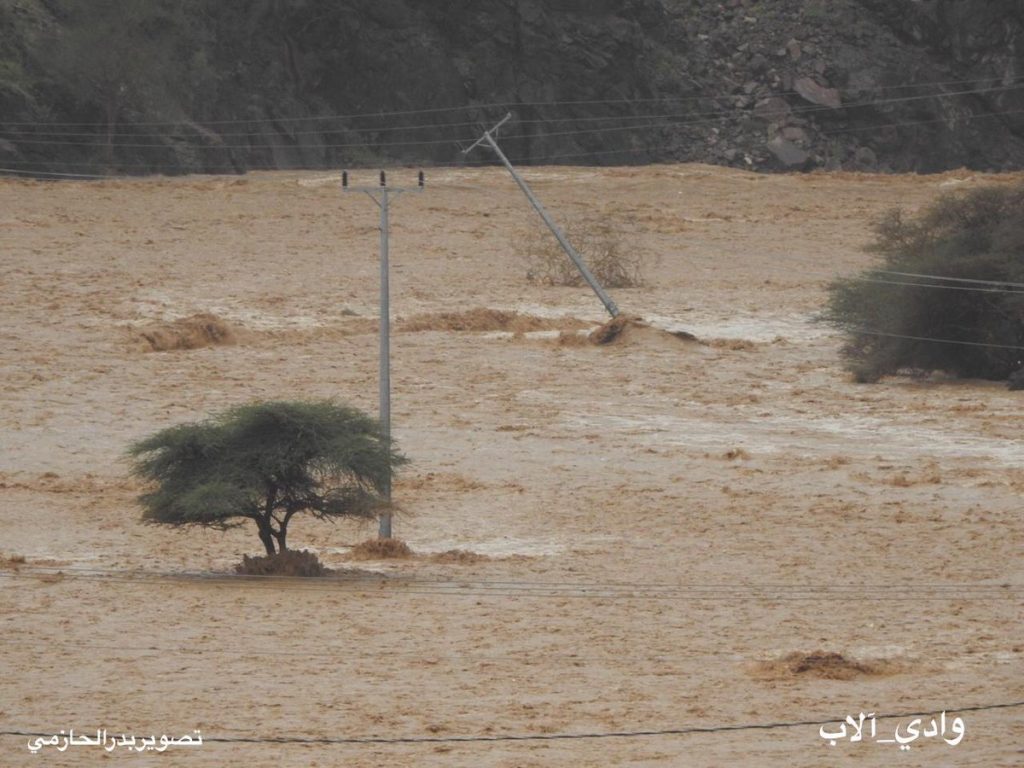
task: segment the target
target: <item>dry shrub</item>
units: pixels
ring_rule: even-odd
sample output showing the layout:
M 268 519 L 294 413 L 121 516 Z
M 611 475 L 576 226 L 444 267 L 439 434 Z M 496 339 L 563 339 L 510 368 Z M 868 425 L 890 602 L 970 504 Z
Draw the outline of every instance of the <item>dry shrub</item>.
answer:
M 888 484 L 898 487 L 910 487 L 915 484 L 905 473 L 900 473 L 893 476 L 888 479 Z
M 558 346 L 567 347 L 572 347 L 589 346 L 592 342 L 590 341 L 589 334 L 583 334 L 573 331 L 561 331 L 558 336 L 556 342 Z
M 287 550 L 272 556 L 259 556 L 253 557 L 243 556 L 243 562 L 235 567 L 235 573 L 252 576 L 283 576 L 316 577 L 327 575 L 330 571 L 322 565 L 315 553 L 304 550 Z
M 813 652 L 792 652 L 780 658 L 761 662 L 756 665 L 755 675 L 764 679 L 790 679 L 796 677 L 807 677 L 834 680 L 851 680 L 857 678 L 889 675 L 898 671 L 898 666 L 888 660 L 860 661 L 848 658 L 839 653 L 818 650 Z
M 942 475 L 940 471 L 933 470 L 914 476 L 901 472 L 887 478 L 884 482 L 895 487 L 907 488 L 922 484 L 941 484 L 943 481 Z
M 462 549 L 453 549 L 432 555 L 430 559 L 434 562 L 449 564 L 470 564 L 487 561 L 491 559 L 489 556 Z
M 354 546 L 348 554 L 349 559 L 360 560 L 403 559 L 412 558 L 414 554 L 410 547 L 402 540 L 393 538 L 383 539 L 378 538 L 364 541 Z
M 734 448 L 727 451 L 723 454 L 723 458 L 727 460 L 746 460 L 750 458 L 750 454 L 742 448 Z
M 399 330 L 407 332 L 435 331 L 478 332 L 502 331 L 516 333 L 523 333 L 548 330 L 573 330 L 587 327 L 586 323 L 575 318 L 567 317 L 544 318 L 511 311 L 483 308 L 476 308 L 461 312 L 446 312 L 417 315 L 398 322 Z
M 706 343 L 712 347 L 735 351 L 750 351 L 755 350 L 759 345 L 755 342 L 744 339 L 711 339 Z
M 823 466 L 829 469 L 837 469 L 842 466 L 848 465 L 851 461 L 849 457 L 837 455 L 834 455 L 823 460 L 822 461 Z
M 654 342 L 664 340 L 675 341 L 696 341 L 696 337 L 684 331 L 668 331 L 652 327 L 640 317 L 620 314 L 603 325 L 593 330 L 588 337 L 590 343 L 601 346 L 635 341 L 642 342 Z
M 429 472 L 422 475 L 401 478 L 398 482 L 399 486 L 408 491 L 427 491 L 442 488 L 448 491 L 456 491 L 463 492 L 481 490 L 487 487 L 484 483 L 457 473 L 435 472 Z
M 151 351 L 187 350 L 208 346 L 231 344 L 236 342 L 236 333 L 224 320 L 210 313 L 199 313 L 167 323 L 153 325 L 138 332 L 139 338 L 147 343 Z
M 625 245 L 619 234 L 610 222 L 581 218 L 570 222 L 564 229 L 570 243 L 582 257 L 585 264 L 600 284 L 607 288 L 625 288 L 643 286 L 646 255 Z M 580 272 L 552 234 L 545 229 L 536 229 L 524 238 L 523 255 L 527 264 L 527 281 L 541 285 L 578 287 L 586 284 Z
M 23 565 L 27 563 L 25 556 L 14 554 L 7 556 L 0 556 L 0 570 L 12 570 L 17 571 L 21 565 Z
M 341 333 L 346 336 L 350 335 L 373 334 L 377 333 L 379 329 L 379 320 L 371 318 L 346 316 L 346 319 L 338 326 Z

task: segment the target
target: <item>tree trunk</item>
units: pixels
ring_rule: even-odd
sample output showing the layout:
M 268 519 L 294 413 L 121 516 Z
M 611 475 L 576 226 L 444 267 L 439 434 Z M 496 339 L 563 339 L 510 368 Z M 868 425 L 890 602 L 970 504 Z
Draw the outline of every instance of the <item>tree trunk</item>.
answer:
M 276 553 L 273 534 L 269 526 L 261 521 L 257 521 L 258 529 L 258 534 L 260 539 L 264 545 L 268 556 L 274 556 Z
M 272 515 L 277 493 L 276 485 L 272 483 L 268 491 L 263 513 L 255 518 L 258 528 L 260 538 L 266 549 L 268 556 L 274 556 L 277 552 L 274 545 L 275 532 L 272 523 Z
M 296 512 L 297 510 L 291 507 L 284 515 L 279 526 L 279 531 L 275 534 L 276 536 L 279 547 L 279 552 L 283 552 L 287 550 L 286 542 L 288 525 L 292 517 Z

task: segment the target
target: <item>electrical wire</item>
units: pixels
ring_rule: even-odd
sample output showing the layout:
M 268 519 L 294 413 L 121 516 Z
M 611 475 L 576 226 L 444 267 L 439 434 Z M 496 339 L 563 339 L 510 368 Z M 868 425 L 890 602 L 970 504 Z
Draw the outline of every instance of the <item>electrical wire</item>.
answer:
M 717 117 L 694 119 L 701 114 L 684 113 L 676 115 L 644 116 L 625 116 L 621 119 L 664 119 L 685 118 L 673 122 L 643 123 L 621 126 L 505 136 L 504 139 L 539 139 L 568 136 L 588 135 L 624 131 L 684 127 L 718 122 L 718 118 L 733 116 L 737 110 L 706 113 Z M 411 141 L 323 143 L 317 146 L 324 148 L 424 146 L 452 143 L 452 139 Z M 935 95 L 918 95 L 865 101 L 844 105 L 844 109 L 854 109 L 863 107 L 908 102 L 939 97 Z M 33 145 L 99 147 L 107 145 L 105 141 L 83 142 L 14 138 L 20 144 Z M 277 148 L 277 144 L 234 144 L 227 143 L 212 145 L 190 145 L 194 150 L 223 151 L 231 149 Z M 947 92 L 940 97 L 972 95 L 1024 88 L 1024 82 L 1013 85 Z M 786 114 L 805 114 L 833 110 L 832 107 L 814 105 L 787 109 Z M 131 143 L 117 142 L 117 148 L 168 148 L 167 143 Z M 395 129 L 397 130 L 432 129 L 437 127 L 424 125 Z M 462 138 L 454 141 L 472 142 L 474 138 Z M 535 122 L 553 122 L 549 119 L 542 119 Z M 918 124 L 918 120 L 906 124 Z
M 352 737 L 336 736 L 325 737 L 285 736 L 264 737 L 258 736 L 202 736 L 202 743 L 243 744 L 266 744 L 341 745 L 377 745 L 514 742 L 609 739 L 618 738 L 642 738 L 772 730 L 801 727 L 832 725 L 843 718 L 830 717 L 825 719 L 682 727 L 654 729 L 569 733 L 472 735 L 466 736 L 403 736 L 393 737 L 371 736 Z M 922 711 L 885 713 L 873 715 L 876 720 L 906 719 L 912 717 L 926 717 L 941 711 L 954 714 L 1009 709 L 1024 707 L 1024 701 L 1010 701 L 990 704 L 955 707 L 945 705 Z M 26 730 L 6 729 L 0 731 L 0 736 L 35 737 L 51 738 L 54 734 Z
M 904 585 L 858 581 L 844 584 L 822 584 L 818 583 L 797 585 L 777 582 L 755 583 L 745 582 L 641 582 L 625 581 L 567 582 L 561 579 L 548 581 L 495 579 L 451 579 L 442 577 L 395 575 L 367 572 L 345 573 L 344 582 L 362 581 L 374 584 L 396 583 L 433 584 L 479 584 L 491 586 L 534 586 L 548 588 L 639 588 L 667 589 L 692 588 L 721 589 L 746 588 L 783 588 L 845 590 L 856 591 L 886 589 L 905 589 Z M 226 579 L 259 582 L 285 581 L 299 584 L 310 583 L 309 579 L 301 577 L 276 577 L 196 571 L 160 571 L 137 569 L 101 568 L 85 565 L 40 566 L 27 563 L 21 564 L 12 572 L 33 571 L 48 574 L 75 572 L 91 575 L 135 575 L 178 578 L 201 581 Z M 957 589 L 974 587 L 988 589 L 1024 588 L 1024 584 L 1015 585 L 1004 582 L 950 582 L 926 585 L 930 589 Z
M 647 145 L 649 146 L 596 151 L 549 154 L 539 156 L 531 155 L 528 160 L 530 164 L 536 165 L 555 160 L 560 160 L 628 154 L 646 154 L 672 152 L 687 152 L 690 147 L 679 140 L 670 145 Z M 836 135 L 887 128 L 905 127 L 946 123 L 944 118 L 923 120 L 905 121 L 897 123 L 877 124 L 861 127 L 831 130 L 818 130 L 822 135 Z M 964 116 L 965 121 L 1003 117 L 1010 115 L 1024 114 L 1024 110 L 1010 110 L 1006 111 Z M 670 127 L 691 125 L 684 122 L 680 122 L 650 127 Z M 511 162 L 522 162 L 521 158 L 513 157 Z M 524 138 L 524 135 L 505 138 Z M 694 121 L 704 123 L 713 121 Z
M 257 118 L 211 121 L 191 121 L 203 126 L 216 125 L 240 125 L 258 123 L 286 123 L 362 119 L 375 119 L 492 109 L 512 109 L 525 106 L 534 107 L 618 105 L 660 103 L 685 103 L 716 98 L 712 96 L 695 94 L 681 97 L 662 96 L 638 99 L 633 98 L 581 100 L 511 101 L 494 102 L 412 110 L 384 111 L 284 118 Z M 881 85 L 866 90 L 896 90 L 970 84 L 976 83 L 986 78 L 965 79 Z M 107 127 L 106 122 L 3 121 L 5 125 L 20 126 Z M 133 126 L 152 127 L 176 127 L 181 125 L 182 120 L 133 122 Z M 797 91 L 791 89 L 787 91 L 778 91 L 776 95 L 799 95 Z M 1008 87 L 1024 81 L 1018 78 L 1000 87 Z
M 945 339 L 891 333 L 860 327 L 852 327 L 848 329 L 851 333 L 918 341 L 934 343 L 940 343 L 999 349 L 1018 350 L 1024 350 L 1024 346 L 1016 345 L 1010 345 L 963 340 Z
M 1013 282 L 998 280 L 985 280 L 969 278 L 913 273 L 878 269 L 880 270 L 872 270 L 880 273 L 917 278 L 924 278 L 942 281 L 952 281 L 966 283 L 997 286 L 1003 286 L 1024 289 L 1024 283 Z
M 663 153 L 667 151 L 682 151 L 686 148 L 678 143 L 667 147 L 663 145 L 583 152 L 549 154 L 529 157 L 530 164 L 537 165 L 556 160 L 601 157 L 617 155 Z M 65 177 L 83 179 L 93 178 L 98 179 L 139 178 L 135 176 L 48 171 L 17 168 L 0 168 L 0 173 L 29 176 Z M 820 131 L 825 135 L 888 127 L 904 127 L 929 124 L 944 123 L 942 119 L 907 121 L 879 126 L 868 126 L 864 128 L 842 129 L 835 131 Z M 493 160 L 478 160 L 470 159 L 457 162 L 430 162 L 428 167 L 439 168 L 490 167 L 495 164 Z M 1024 109 L 967 116 L 965 120 L 988 119 L 1024 113 Z M 41 165 L 52 161 L 13 160 L 7 164 Z M 337 171 L 337 165 L 308 166 L 305 170 Z M 149 163 L 136 163 L 132 167 L 145 168 L 154 173 L 161 173 L 160 169 Z M 251 170 L 275 171 L 280 170 L 270 166 L 253 166 Z M 63 166 L 80 165 L 95 167 L 96 162 L 74 163 L 62 163 Z M 375 147 L 384 146 L 380 144 L 363 143 L 344 145 L 349 146 Z M 435 144 L 455 143 L 443 140 L 426 143 Z M 398 142 L 393 145 L 410 145 L 416 142 Z M 205 147 L 203 148 L 225 150 L 225 147 Z M 669 127 L 683 123 L 652 127 Z M 512 162 L 521 162 L 516 157 Z M 408 163 L 402 163 L 400 167 L 405 167 Z
M 534 665 L 540 660 L 561 659 L 575 667 L 599 665 L 607 669 L 609 662 L 621 667 L 626 663 L 657 663 L 656 674 L 663 677 L 668 673 L 665 664 L 696 660 L 737 662 L 756 661 L 741 654 L 680 652 L 669 654 L 637 654 L 632 649 L 621 652 L 596 654 L 590 651 L 555 651 L 548 647 L 524 648 L 515 653 L 492 653 L 451 649 L 437 650 L 425 645 L 415 650 L 390 649 L 387 657 L 466 667 L 493 662 Z M 163 645 L 136 638 L 142 645 L 106 645 L 93 642 L 71 641 L 65 638 L 47 638 L 44 644 L 35 639 L 15 638 L 0 638 L 0 645 L 20 649 L 30 649 L 43 654 L 55 648 L 76 649 L 114 654 L 157 654 L 169 656 L 228 656 L 246 661 L 258 657 L 315 658 L 354 661 L 378 659 L 380 654 L 355 652 L 351 646 L 323 646 L 319 644 L 307 650 L 294 651 L 286 650 L 291 635 L 257 634 L 246 631 L 245 640 L 256 639 L 284 645 L 259 649 L 247 644 L 244 657 L 240 657 L 238 647 L 207 647 L 177 644 Z M 934 654 L 939 648 L 962 652 L 962 646 L 954 643 L 939 646 L 928 645 L 928 654 Z
M 557 123 L 562 122 L 578 123 L 601 122 L 618 120 L 695 118 L 712 116 L 729 117 L 741 112 L 741 108 L 731 107 L 727 109 L 698 112 L 655 114 L 580 116 L 516 119 L 516 123 L 522 125 Z M 333 130 L 324 128 L 305 131 L 288 131 L 287 137 L 365 131 L 373 134 L 417 130 L 433 130 L 457 127 L 478 127 L 481 121 L 460 121 L 461 122 L 426 123 L 404 126 L 367 127 L 345 127 Z M 1018 80 L 1012 82 L 980 89 L 852 102 L 842 107 L 848 109 L 904 101 L 1007 90 L 1023 87 L 1024 81 Z M 1 130 L 0 132 L 25 134 L 31 136 L 65 136 L 98 137 L 97 132 L 27 131 L 20 129 Z M 817 105 L 786 107 L 780 114 L 802 114 L 835 110 L 831 106 Z M 234 132 L 217 132 L 218 138 L 233 137 L 261 137 L 263 133 L 254 131 Z M 110 134 L 103 133 L 103 137 L 136 136 L 152 133 L 126 132 L 116 131 Z M 253 121 L 272 123 L 277 121 L 268 119 Z M 239 144 L 225 146 L 246 147 L 251 145 Z M 13 136 L 12 140 L 21 141 L 20 136 Z M 686 124 L 709 121 L 692 121 Z M 549 102 L 555 106 L 561 102 Z M 37 125 L 46 126 L 50 124 L 40 123 Z M 339 121 L 345 116 L 338 116 Z M 797 93 L 792 91 L 783 93 Z
M 193 574 L 106 570 L 34 568 L 0 573 L 0 578 L 32 577 L 45 579 L 68 578 L 116 583 L 147 584 L 170 580 L 186 581 L 236 587 L 280 589 L 286 583 L 291 590 L 347 592 L 368 596 L 392 597 L 408 595 L 470 597 L 518 597 L 570 599 L 689 601 L 758 601 L 765 602 L 854 600 L 878 602 L 971 600 L 1020 600 L 1024 585 L 1006 584 L 978 584 L 909 586 L 891 585 L 874 588 L 868 585 L 829 586 L 825 585 L 682 585 L 663 587 L 640 584 L 611 585 L 560 583 L 464 581 L 436 581 L 418 578 L 340 579 L 328 581 L 281 577 L 249 577 L 207 574 L 197 576 Z

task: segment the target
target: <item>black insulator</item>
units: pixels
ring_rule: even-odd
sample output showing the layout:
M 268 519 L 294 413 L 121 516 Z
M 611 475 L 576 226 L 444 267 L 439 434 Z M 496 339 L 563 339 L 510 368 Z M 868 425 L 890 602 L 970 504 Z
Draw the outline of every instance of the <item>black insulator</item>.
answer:
M 421 169 L 418 174 L 418 184 L 420 188 L 424 187 L 425 181 L 424 173 Z
M 348 173 L 347 171 L 343 171 L 342 178 L 342 184 L 343 188 L 347 188 L 348 186 Z
M 386 179 L 385 172 L 381 170 L 380 175 L 380 186 L 382 187 L 386 186 Z

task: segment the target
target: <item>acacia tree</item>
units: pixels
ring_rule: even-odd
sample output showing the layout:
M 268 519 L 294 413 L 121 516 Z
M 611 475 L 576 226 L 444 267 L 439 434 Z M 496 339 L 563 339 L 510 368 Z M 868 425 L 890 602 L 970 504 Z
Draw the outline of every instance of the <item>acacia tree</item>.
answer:
M 388 506 L 384 494 L 392 469 L 408 461 L 382 440 L 379 422 L 358 410 L 329 401 L 299 402 L 278 401 L 242 405 L 204 422 L 179 425 L 161 431 L 130 446 L 133 474 L 154 484 L 152 489 L 138 497 L 144 521 L 178 527 L 197 526 L 224 529 L 252 520 L 268 555 L 286 551 L 288 526 L 295 514 L 307 513 L 321 519 L 344 517 L 371 518 Z

